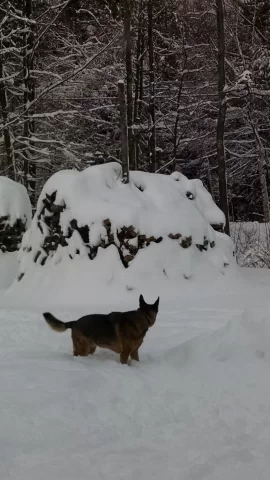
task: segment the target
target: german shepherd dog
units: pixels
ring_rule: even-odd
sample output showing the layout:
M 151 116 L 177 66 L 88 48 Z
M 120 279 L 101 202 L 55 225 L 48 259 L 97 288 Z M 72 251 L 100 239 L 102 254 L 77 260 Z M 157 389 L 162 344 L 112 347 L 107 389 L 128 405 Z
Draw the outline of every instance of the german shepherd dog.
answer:
M 51 313 L 44 313 L 43 316 L 50 327 L 55 331 L 62 332 L 70 328 L 73 345 L 73 356 L 87 356 L 94 353 L 97 347 L 106 348 L 120 354 L 120 363 L 127 364 L 130 356 L 133 360 L 139 361 L 139 356 L 138 351 L 149 328 L 154 325 L 158 311 L 159 303 L 159 296 L 154 304 L 147 304 L 141 294 L 139 300 L 139 309 L 125 312 L 112 312 L 108 314 L 92 314 L 84 316 L 75 321 L 65 323 L 57 319 Z

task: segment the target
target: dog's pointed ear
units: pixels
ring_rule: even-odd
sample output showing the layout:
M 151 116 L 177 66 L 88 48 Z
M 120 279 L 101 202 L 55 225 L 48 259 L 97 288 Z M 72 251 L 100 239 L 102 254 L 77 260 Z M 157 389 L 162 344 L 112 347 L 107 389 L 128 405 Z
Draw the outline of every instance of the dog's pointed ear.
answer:
M 139 303 L 140 307 L 142 307 L 146 304 L 145 303 L 142 293 L 139 298 Z
M 154 306 L 157 310 L 159 306 L 159 302 L 160 298 L 159 296 L 154 304 Z

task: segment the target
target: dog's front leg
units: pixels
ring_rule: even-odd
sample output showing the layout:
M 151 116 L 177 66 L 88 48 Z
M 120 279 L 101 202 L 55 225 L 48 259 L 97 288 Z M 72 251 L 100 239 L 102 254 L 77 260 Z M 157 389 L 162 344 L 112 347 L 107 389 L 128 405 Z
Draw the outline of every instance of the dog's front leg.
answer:
M 135 350 L 130 353 L 130 355 L 132 360 L 140 361 L 139 360 L 139 358 L 138 349 Z

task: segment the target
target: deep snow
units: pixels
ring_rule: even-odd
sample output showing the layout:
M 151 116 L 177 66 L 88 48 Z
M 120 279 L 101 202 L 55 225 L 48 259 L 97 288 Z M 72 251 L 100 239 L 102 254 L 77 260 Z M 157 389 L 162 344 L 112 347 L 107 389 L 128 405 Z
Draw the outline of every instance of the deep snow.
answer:
M 213 231 L 210 222 L 222 223 L 223 216 L 199 181 L 189 181 L 178 173 L 170 177 L 132 172 L 130 186 L 123 185 L 118 177 L 119 167 L 111 163 L 106 169 L 94 168 L 85 173 L 68 172 L 54 175 L 45 186 L 31 227 L 25 235 L 20 253 L 20 266 L 16 254 L 0 254 L 0 479 L 7 480 L 165 480 L 268 480 L 270 467 L 269 448 L 270 427 L 269 418 L 270 383 L 269 378 L 270 355 L 269 288 L 270 270 L 239 269 L 232 254 L 232 243 L 228 237 Z M 73 358 L 70 332 L 56 333 L 49 329 L 41 314 L 47 310 L 67 321 L 88 313 L 137 308 L 140 293 L 151 303 L 160 295 L 160 311 L 155 325 L 150 330 L 140 351 L 141 362 L 122 367 L 117 354 L 99 349 L 95 355 L 87 358 Z M 109 216 L 114 229 L 126 223 L 150 234 L 164 233 L 163 241 L 140 250 L 127 269 L 122 265 L 116 245 L 101 250 L 91 262 L 86 254 L 69 258 L 70 248 L 77 249 L 78 233 L 73 232 L 69 248 L 59 248 L 43 267 L 33 260 L 36 249 L 41 247 L 43 239 L 38 224 L 38 213 L 42 205 L 42 195 L 53 192 L 57 186 L 58 203 L 65 202 L 67 207 L 60 219 L 63 230 L 74 216 L 82 223 L 90 226 L 90 242 L 96 242 L 105 218 Z M 194 245 L 185 249 L 167 235 L 175 228 L 185 235 L 192 235 L 195 242 L 204 242 L 204 236 L 215 240 L 215 247 L 202 252 Z M 16 281 L 19 270 L 27 273 L 20 281 Z
M 71 271 L 64 277 L 62 287 L 56 288 L 58 279 L 44 277 L 40 284 L 23 285 L 0 296 L 0 386 L 0 478 L 15 480 L 69 480 L 90 478 L 94 480 L 114 479 L 171 480 L 241 480 L 268 479 L 270 466 L 269 449 L 270 426 L 269 419 L 270 384 L 269 379 L 270 354 L 269 297 L 270 271 L 230 268 L 223 275 L 203 274 L 196 279 L 182 280 L 177 289 L 159 282 L 139 285 L 132 291 L 108 288 L 97 295 L 93 285 L 84 285 L 86 274 L 78 263 L 76 271 L 73 263 L 74 282 L 71 281 Z M 68 333 L 58 334 L 49 329 L 40 315 L 45 306 L 63 319 L 69 320 L 87 312 L 136 307 L 139 291 L 144 293 L 147 301 L 153 300 L 157 293 L 161 293 L 161 307 L 155 326 L 148 332 L 141 353 L 141 363 L 121 367 L 117 355 L 100 349 L 94 357 L 74 359 L 71 354 L 71 341 Z M 45 286 L 46 297 L 42 296 L 40 289 Z

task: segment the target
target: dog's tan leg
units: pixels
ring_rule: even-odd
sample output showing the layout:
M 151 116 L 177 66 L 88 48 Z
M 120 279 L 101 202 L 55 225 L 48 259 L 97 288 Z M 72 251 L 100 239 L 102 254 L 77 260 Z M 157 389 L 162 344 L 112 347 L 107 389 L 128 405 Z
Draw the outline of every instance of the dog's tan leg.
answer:
M 88 356 L 89 354 L 90 347 L 89 343 L 88 338 L 83 335 L 78 331 L 72 330 L 73 350 L 73 355 L 76 356 Z
M 135 350 L 130 353 L 130 356 L 133 361 L 134 360 L 139 361 L 139 358 L 138 349 Z
M 127 364 L 128 362 L 129 357 L 130 353 L 130 349 L 128 348 L 123 348 L 125 349 L 121 352 L 120 356 L 120 360 L 121 364 Z
M 73 329 L 71 333 L 73 345 L 73 356 L 79 356 L 79 347 L 76 336 L 73 331 Z
M 89 354 L 91 354 L 91 355 L 95 353 L 96 349 L 96 345 L 92 341 L 88 339 L 89 343 Z
M 88 356 L 90 352 L 90 347 L 89 342 L 87 338 L 88 337 L 82 336 L 80 339 L 80 350 L 79 354 L 82 356 Z

